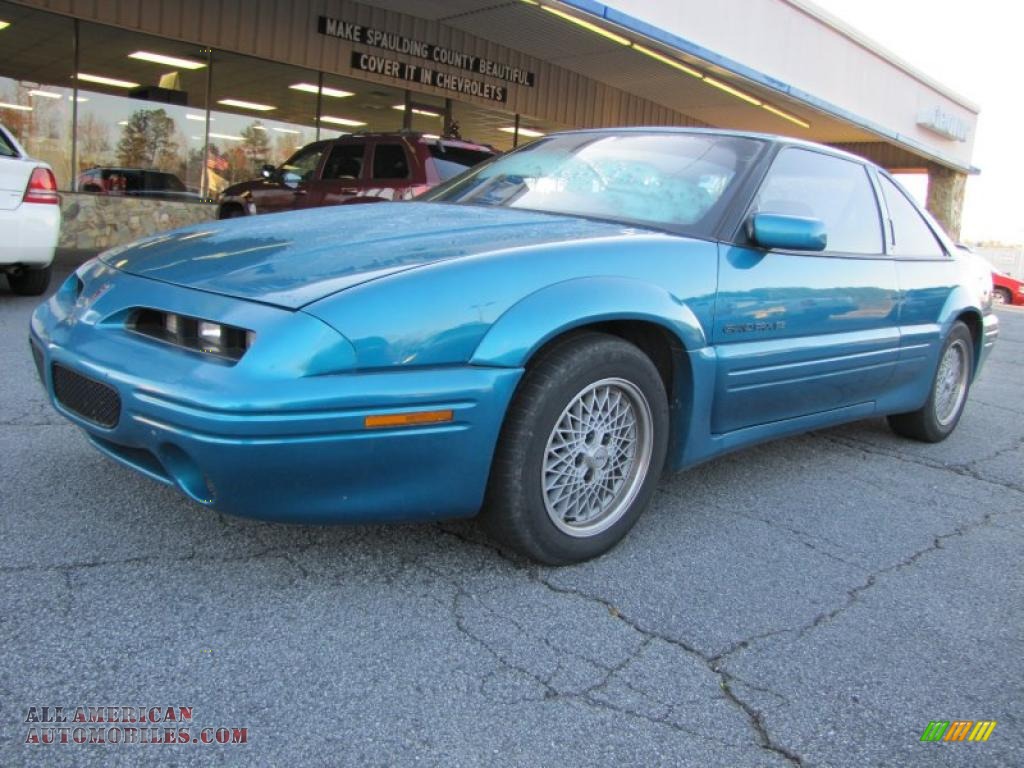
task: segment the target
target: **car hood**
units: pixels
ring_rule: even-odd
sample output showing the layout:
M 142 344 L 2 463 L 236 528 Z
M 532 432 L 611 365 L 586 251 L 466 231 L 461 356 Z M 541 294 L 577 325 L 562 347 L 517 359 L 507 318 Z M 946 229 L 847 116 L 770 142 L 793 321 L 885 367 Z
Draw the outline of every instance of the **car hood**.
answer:
M 625 226 L 570 217 L 504 209 L 412 202 L 329 208 L 211 222 L 165 233 L 105 252 L 100 259 L 119 270 L 163 282 L 294 309 L 360 283 L 429 264 L 510 248 L 585 238 L 614 236 L 631 230 Z

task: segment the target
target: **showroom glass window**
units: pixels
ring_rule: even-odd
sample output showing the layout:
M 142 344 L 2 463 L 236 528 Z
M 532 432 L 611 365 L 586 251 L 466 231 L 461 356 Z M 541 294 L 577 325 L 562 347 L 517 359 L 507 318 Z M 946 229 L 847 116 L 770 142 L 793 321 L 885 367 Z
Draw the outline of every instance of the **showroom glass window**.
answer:
M 30 155 L 46 162 L 52 167 L 60 190 L 70 189 L 71 176 L 73 91 L 72 69 L 74 38 L 74 23 L 69 19 L 0 1 L 0 18 L 9 23 L 0 33 L 0 120 Z
M 902 191 L 886 175 L 878 174 L 889 213 L 891 227 L 889 249 L 892 254 L 899 256 L 922 258 L 943 258 L 945 253 L 938 240 L 921 215 Z
M 840 253 L 874 255 L 883 253 L 881 219 L 876 197 L 866 168 L 860 163 L 809 150 L 789 148 L 783 150 L 775 160 L 761 187 L 754 205 L 756 212 L 817 218 L 824 222 L 828 240 L 827 250 Z
M 215 195 L 231 184 L 259 177 L 262 166 L 267 164 L 279 166 L 295 154 L 297 150 L 316 140 L 317 93 L 319 74 L 315 71 L 217 50 L 213 55 L 208 157 L 209 193 Z
M 203 156 L 207 76 L 209 57 L 198 46 L 147 36 L 97 24 L 79 24 L 78 119 L 76 131 L 77 189 L 106 195 L 182 201 L 199 200 L 203 181 Z

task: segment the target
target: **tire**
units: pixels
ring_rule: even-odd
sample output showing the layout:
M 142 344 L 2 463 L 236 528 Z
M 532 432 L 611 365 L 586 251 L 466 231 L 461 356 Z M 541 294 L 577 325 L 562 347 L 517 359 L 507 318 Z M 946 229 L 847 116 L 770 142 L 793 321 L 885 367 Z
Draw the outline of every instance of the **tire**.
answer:
M 17 295 L 28 296 L 38 296 L 43 294 L 49 286 L 52 273 L 52 265 L 41 268 L 24 268 L 16 273 L 7 273 L 8 281 L 12 292 Z
M 218 218 L 222 220 L 243 217 L 246 215 L 245 211 L 242 206 L 235 204 L 224 206 L 221 210 Z
M 927 401 L 921 409 L 913 412 L 888 416 L 888 421 L 891 428 L 900 435 L 924 442 L 937 443 L 947 438 L 955 429 L 960 419 L 968 397 L 974 368 L 974 343 L 970 331 L 963 322 L 958 321 L 952 327 L 943 345 Z
M 606 552 L 623 538 L 649 504 L 665 462 L 669 429 L 669 410 L 665 388 L 657 368 L 639 348 L 612 335 L 588 332 L 569 336 L 543 352 L 529 368 L 509 408 L 494 457 L 481 521 L 494 540 L 548 566 L 582 562 Z
M 1008 305 L 1012 303 L 1012 297 L 1009 291 L 1001 287 L 997 287 L 993 289 L 992 298 L 992 302 L 996 305 Z

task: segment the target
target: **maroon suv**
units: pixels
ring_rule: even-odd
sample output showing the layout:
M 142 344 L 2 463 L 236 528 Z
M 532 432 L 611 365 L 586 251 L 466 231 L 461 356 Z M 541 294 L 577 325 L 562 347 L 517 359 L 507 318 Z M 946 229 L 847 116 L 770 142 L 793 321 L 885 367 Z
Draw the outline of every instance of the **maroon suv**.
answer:
M 299 150 L 279 168 L 264 165 L 263 178 L 239 183 L 228 188 L 220 195 L 218 216 L 225 218 L 320 206 L 409 199 L 497 154 L 493 148 L 461 140 L 428 138 L 420 133 L 400 133 L 354 134 L 312 143 Z

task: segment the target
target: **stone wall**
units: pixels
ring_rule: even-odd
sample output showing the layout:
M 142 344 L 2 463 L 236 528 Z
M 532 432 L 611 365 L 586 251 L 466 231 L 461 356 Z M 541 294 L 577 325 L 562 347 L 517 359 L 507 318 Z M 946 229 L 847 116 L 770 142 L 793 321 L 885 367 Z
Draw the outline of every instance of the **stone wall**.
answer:
M 926 208 L 954 241 L 959 241 L 965 192 L 966 175 L 942 166 L 930 163 L 928 167 L 929 181 Z
M 212 204 L 142 199 L 128 197 L 66 192 L 61 194 L 62 223 L 59 247 L 83 250 L 102 250 L 162 231 L 216 219 L 216 206 Z

